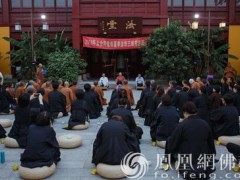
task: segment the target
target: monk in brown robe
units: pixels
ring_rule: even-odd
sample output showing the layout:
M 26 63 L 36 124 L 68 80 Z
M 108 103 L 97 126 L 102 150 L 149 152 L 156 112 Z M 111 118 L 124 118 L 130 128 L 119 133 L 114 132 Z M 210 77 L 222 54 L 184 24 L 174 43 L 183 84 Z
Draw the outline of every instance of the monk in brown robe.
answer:
M 36 79 L 39 79 L 40 81 L 40 87 L 44 82 L 44 77 L 42 73 L 42 65 L 41 62 L 38 66 L 36 73 Z
M 53 91 L 53 90 L 52 86 L 51 81 L 47 81 L 45 84 L 45 88 L 43 88 L 45 92 L 43 96 L 43 98 L 47 103 L 48 101 L 48 96 L 51 91 Z
M 224 71 L 224 78 L 225 76 L 228 80 L 228 78 L 232 78 L 234 81 L 235 83 L 237 80 L 237 71 L 231 66 L 231 62 L 230 64 L 229 62 Z
M 19 85 L 16 90 L 15 97 L 17 99 L 22 95 L 20 94 L 26 93 L 26 86 L 25 82 L 21 81 L 19 84 Z
M 58 85 L 58 90 L 60 93 L 63 87 L 63 82 L 60 78 L 58 81 L 59 87 Z
M 134 105 L 135 103 L 133 93 L 131 88 L 128 84 L 128 82 L 129 81 L 125 80 L 123 82 L 123 88 L 126 90 L 127 94 L 128 100 L 130 103 L 130 105 Z
M 100 101 L 102 105 L 107 105 L 107 101 L 104 97 L 104 93 L 101 87 L 98 86 L 98 82 L 94 82 L 94 91 L 98 94 Z
M 76 100 L 77 99 L 76 94 L 76 90 L 79 89 L 81 89 L 77 87 L 77 81 L 74 81 L 72 85 L 73 86 L 70 86 L 71 91 L 72 89 L 73 96 L 73 100 Z
M 71 104 L 73 101 L 73 95 L 72 91 L 69 87 L 69 82 L 67 81 L 64 82 L 64 86 L 61 90 L 61 94 L 62 93 L 65 95 L 66 99 L 66 109 L 68 113 L 71 109 Z

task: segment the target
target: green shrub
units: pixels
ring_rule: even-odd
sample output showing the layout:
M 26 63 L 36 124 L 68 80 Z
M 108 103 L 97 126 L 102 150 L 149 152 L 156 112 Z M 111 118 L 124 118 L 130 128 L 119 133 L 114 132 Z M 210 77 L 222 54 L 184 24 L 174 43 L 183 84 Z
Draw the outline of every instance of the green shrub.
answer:
M 52 80 L 56 81 L 60 79 L 69 81 L 70 83 L 76 80 L 77 80 L 78 75 L 85 72 L 85 69 L 87 65 L 86 61 L 80 57 L 79 53 L 74 49 L 68 46 L 66 46 L 62 51 L 58 50 L 50 54 L 49 56 L 47 68 L 47 76 L 52 78 Z

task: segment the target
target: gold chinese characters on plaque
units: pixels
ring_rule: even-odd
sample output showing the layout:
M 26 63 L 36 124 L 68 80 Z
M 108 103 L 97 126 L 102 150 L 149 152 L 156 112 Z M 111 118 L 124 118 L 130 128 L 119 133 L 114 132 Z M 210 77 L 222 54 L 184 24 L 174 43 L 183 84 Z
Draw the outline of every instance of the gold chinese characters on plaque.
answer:
M 99 18 L 98 19 L 98 28 L 99 34 L 137 34 L 141 34 L 142 32 L 142 18 L 140 17 L 101 17 Z

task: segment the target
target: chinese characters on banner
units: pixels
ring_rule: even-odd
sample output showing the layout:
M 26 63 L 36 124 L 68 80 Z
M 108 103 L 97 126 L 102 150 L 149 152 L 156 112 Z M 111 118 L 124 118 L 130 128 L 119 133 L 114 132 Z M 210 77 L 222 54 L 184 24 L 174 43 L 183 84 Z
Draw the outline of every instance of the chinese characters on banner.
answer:
M 83 36 L 83 47 L 99 49 L 119 50 L 130 49 L 138 49 L 146 45 L 146 41 L 150 38 L 148 37 L 128 38 L 117 39 L 115 38 L 99 38 L 93 37 Z
M 98 28 L 99 34 L 141 34 L 142 32 L 142 18 L 140 17 L 102 17 L 98 18 Z

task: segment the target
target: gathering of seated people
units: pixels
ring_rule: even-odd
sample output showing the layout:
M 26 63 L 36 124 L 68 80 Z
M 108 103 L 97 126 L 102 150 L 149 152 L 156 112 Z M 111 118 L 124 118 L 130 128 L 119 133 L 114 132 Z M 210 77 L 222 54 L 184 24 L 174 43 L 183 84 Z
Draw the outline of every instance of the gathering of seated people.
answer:
M 115 81 L 115 85 L 108 103 L 101 88 L 109 85 L 108 79 L 103 72 L 99 81 L 93 82 L 93 84 L 86 83 L 80 88 L 75 81 L 71 84 L 67 81 L 53 81 L 50 79 L 45 82 L 40 83 L 37 79 L 30 80 L 28 83 L 21 80 L 15 85 L 4 85 L 4 82 L 0 84 L 0 113 L 9 114 L 14 113 L 15 120 L 11 129 L 8 134 L 8 138 L 12 138 L 18 146 L 26 149 L 21 156 L 21 166 L 29 168 L 56 165 L 61 160 L 59 146 L 54 128 L 51 126 L 55 119 L 70 115 L 66 129 L 74 129 L 74 126 L 87 124 L 93 119 L 98 119 L 101 115 L 104 105 L 106 105 L 107 122 L 103 123 L 97 133 L 96 138 L 93 144 L 92 161 L 96 166 L 101 163 L 112 165 L 119 165 L 126 154 L 130 152 L 141 152 L 140 147 L 143 131 L 141 127 L 137 125 L 132 112 L 134 110 L 138 110 L 138 115 L 144 119 L 144 125 L 150 127 L 149 132 L 153 146 L 157 145 L 165 150 L 166 155 L 171 155 L 176 162 L 179 154 L 192 154 L 192 167 L 186 171 L 184 164 L 180 164 L 181 170 L 178 171 L 184 178 L 188 179 L 191 173 L 196 173 L 197 177 L 200 173 L 206 173 L 207 177 L 215 169 L 207 168 L 196 168 L 199 156 L 202 154 L 216 154 L 214 140 L 219 141 L 220 137 L 225 136 L 238 136 L 240 133 L 239 125 L 240 107 L 240 85 L 234 79 L 228 80 L 223 76 L 220 84 L 213 83 L 213 79 L 207 79 L 205 83 L 200 77 L 183 80 L 179 83 L 173 80 L 168 82 L 168 87 L 164 87 L 163 84 L 153 81 L 148 80 L 144 81 L 143 77 L 139 73 L 134 85 L 143 87 L 140 97 L 135 105 L 134 95 L 131 87 L 120 71 Z M 227 146 L 228 151 L 234 155 L 238 163 L 239 161 L 239 145 L 229 142 Z M 0 136 L 4 137 L 6 132 L 0 124 Z M 169 163 L 171 159 L 166 159 L 165 163 Z M 45 150 L 40 152 L 41 147 Z M 3 80 L 0 76 L 0 82 Z

